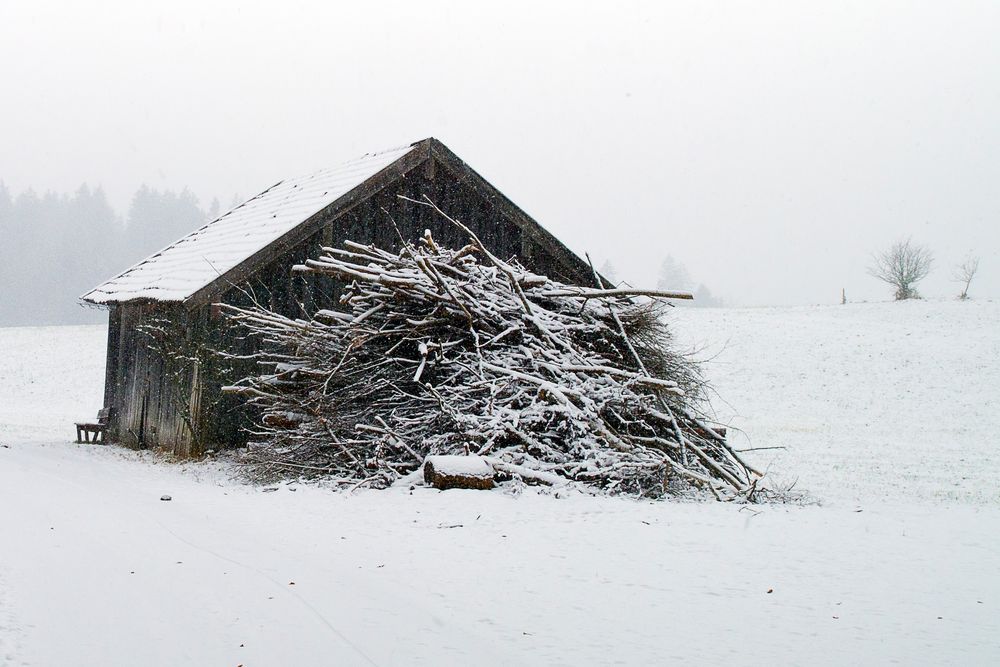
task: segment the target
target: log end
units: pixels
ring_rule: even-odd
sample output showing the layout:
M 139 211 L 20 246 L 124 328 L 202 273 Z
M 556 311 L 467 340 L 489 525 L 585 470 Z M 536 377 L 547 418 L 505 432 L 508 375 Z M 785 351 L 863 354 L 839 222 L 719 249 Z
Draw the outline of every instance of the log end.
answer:
M 424 462 L 424 478 L 426 483 L 440 490 L 456 488 L 486 490 L 494 488 L 494 470 L 492 465 L 482 457 L 474 456 L 460 456 L 436 455 L 427 457 Z

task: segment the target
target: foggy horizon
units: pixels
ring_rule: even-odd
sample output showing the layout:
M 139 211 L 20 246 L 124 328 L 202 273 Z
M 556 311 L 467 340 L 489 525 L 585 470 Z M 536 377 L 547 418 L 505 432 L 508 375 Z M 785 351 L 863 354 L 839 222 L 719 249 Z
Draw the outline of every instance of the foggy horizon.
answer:
M 662 260 L 673 256 L 729 306 L 837 303 L 844 288 L 849 301 L 891 300 L 891 290 L 866 274 L 873 253 L 906 236 L 933 249 L 937 264 L 920 291 L 928 298 L 953 298 L 960 288 L 950 280 L 952 267 L 971 252 L 982 259 L 972 298 L 1000 297 L 1000 127 L 1000 61 L 992 35 L 1000 9 L 988 3 L 941 7 L 889 3 L 807 7 L 789 3 L 767 5 L 639 4 L 560 7 L 381 4 L 376 11 L 298 1 L 275 11 L 227 4 L 206 7 L 187 1 L 148 7 L 108 1 L 98 9 L 61 1 L 0 8 L 0 46 L 11 103 L 0 107 L 0 178 L 14 198 L 22 191 L 73 193 L 83 184 L 104 189 L 114 210 L 123 217 L 140 186 L 178 192 L 187 186 L 206 210 L 215 196 L 226 211 L 235 193 L 248 199 L 276 182 L 434 135 L 579 255 L 589 252 L 599 266 L 610 261 L 622 281 L 655 287 Z

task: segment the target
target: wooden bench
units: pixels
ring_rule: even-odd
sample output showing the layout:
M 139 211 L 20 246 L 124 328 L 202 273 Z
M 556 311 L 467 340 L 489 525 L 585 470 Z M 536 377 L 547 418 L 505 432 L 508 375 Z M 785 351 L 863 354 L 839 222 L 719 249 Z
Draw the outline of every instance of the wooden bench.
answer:
M 105 433 L 108 425 L 110 413 L 110 408 L 103 408 L 98 411 L 97 422 L 76 423 L 77 437 L 76 443 L 105 443 Z

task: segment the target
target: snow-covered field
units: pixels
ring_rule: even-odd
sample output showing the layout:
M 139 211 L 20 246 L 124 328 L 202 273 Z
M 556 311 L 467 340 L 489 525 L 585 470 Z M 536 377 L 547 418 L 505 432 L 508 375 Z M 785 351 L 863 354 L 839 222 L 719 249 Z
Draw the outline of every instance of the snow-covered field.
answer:
M 675 330 L 684 345 L 699 351 L 721 399 L 714 403 L 721 419 L 747 431 L 742 447 L 784 447 L 788 449 L 760 451 L 754 461 L 770 466 L 775 478 L 809 490 L 826 502 L 887 501 L 894 500 L 996 506 L 1000 501 L 1000 337 L 1000 302 L 912 302 L 788 308 L 726 309 L 703 311 L 674 309 Z
M 70 444 L 73 420 L 92 417 L 102 402 L 103 327 L 0 328 L 0 665 L 582 664 L 1000 664 L 1000 337 L 1000 303 L 927 302 L 826 307 L 674 311 L 673 319 L 682 342 L 701 348 L 720 396 L 718 412 L 749 435 L 744 447 L 775 447 L 750 454 L 777 482 L 810 492 L 821 504 L 805 506 L 741 506 L 467 491 L 395 490 L 344 495 L 293 483 L 272 491 L 240 485 L 219 464 L 173 464 L 114 448 Z

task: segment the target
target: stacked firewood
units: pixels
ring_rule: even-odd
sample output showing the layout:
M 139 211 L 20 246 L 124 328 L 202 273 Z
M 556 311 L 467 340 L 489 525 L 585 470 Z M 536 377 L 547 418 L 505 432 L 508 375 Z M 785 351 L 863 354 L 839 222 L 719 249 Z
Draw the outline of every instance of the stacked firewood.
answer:
M 395 252 L 349 242 L 342 248 L 324 248 L 322 256 L 294 268 L 346 283 L 339 310 L 322 310 L 307 319 L 291 319 L 260 308 L 228 308 L 231 319 L 264 342 L 258 360 L 265 371 L 226 389 L 243 393 L 261 414 L 245 459 L 257 478 L 326 475 L 348 484 L 384 487 L 417 470 L 428 455 L 477 455 L 491 462 L 500 478 L 518 478 L 529 483 L 573 483 L 610 491 L 655 496 L 701 489 L 721 498 L 747 496 L 757 475 L 699 412 L 704 408 L 704 388 L 696 363 L 670 350 L 668 333 L 658 311 L 662 294 L 604 287 L 598 275 L 592 288 L 561 284 L 492 255 L 466 227 L 471 243 L 457 250 L 437 246 L 428 232 L 420 243 Z

